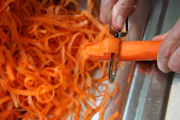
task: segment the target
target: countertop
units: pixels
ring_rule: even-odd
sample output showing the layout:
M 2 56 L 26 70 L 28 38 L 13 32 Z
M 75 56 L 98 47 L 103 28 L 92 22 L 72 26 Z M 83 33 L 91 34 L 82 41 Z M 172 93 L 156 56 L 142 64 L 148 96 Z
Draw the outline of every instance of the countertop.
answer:
M 173 79 L 171 88 L 169 98 L 167 110 L 166 115 L 166 120 L 180 120 L 180 74 L 175 74 Z

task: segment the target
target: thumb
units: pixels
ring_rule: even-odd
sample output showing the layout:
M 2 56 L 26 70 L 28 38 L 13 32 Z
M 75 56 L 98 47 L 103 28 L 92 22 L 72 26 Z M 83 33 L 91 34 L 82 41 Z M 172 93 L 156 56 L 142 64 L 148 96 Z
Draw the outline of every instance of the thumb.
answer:
M 153 42 L 154 41 L 164 40 L 166 37 L 168 33 L 163 33 L 165 34 L 158 35 L 152 38 Z
M 113 7 L 112 14 L 112 24 L 115 29 L 121 30 L 123 27 L 125 21 L 127 17 L 130 13 L 132 9 L 134 1 L 135 0 L 118 0 Z

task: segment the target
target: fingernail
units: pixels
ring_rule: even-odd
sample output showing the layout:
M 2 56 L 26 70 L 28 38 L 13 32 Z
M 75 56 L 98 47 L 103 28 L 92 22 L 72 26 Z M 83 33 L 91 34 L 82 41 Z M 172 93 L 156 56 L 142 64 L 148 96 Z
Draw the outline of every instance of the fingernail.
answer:
M 158 67 L 162 72 L 166 73 L 170 72 L 170 68 L 169 70 L 168 66 L 164 65 L 158 62 L 160 61 L 157 61 L 157 62 Z
M 122 16 L 117 16 L 116 21 L 116 26 L 120 29 L 122 29 L 124 22 L 124 20 Z
M 161 71 L 165 73 L 171 72 L 170 71 L 170 69 L 166 68 L 161 67 L 163 66 L 158 66 Z

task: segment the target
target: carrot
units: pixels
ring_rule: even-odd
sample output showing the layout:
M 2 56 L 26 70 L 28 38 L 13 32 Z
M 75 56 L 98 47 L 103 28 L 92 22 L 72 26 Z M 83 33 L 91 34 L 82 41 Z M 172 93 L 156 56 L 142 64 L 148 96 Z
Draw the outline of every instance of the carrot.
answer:
M 156 60 L 159 47 L 160 47 L 161 41 L 122 41 L 120 45 L 120 55 L 119 59 L 123 61 L 135 61 L 152 60 Z M 86 45 L 82 48 L 81 56 L 85 59 L 98 60 L 109 60 L 110 58 L 110 53 L 118 53 L 119 44 L 119 40 L 115 38 L 106 38 L 105 40 L 98 42 L 91 43 Z
M 14 74 L 12 68 L 8 62 L 6 65 L 6 68 L 7 74 L 11 81 L 12 79 L 12 81 L 15 80 Z
M 116 99 L 115 104 L 118 104 L 120 100 L 121 96 L 120 94 Z
M 6 96 L 1 98 L 0 99 L 0 104 L 1 104 L 9 100 L 10 100 L 10 96 Z
M 118 90 L 118 85 L 119 84 L 115 83 L 115 87 L 113 91 L 111 93 L 110 97 L 112 97 L 116 95 L 119 89 Z
M 108 63 L 103 61 L 94 61 L 82 59 L 81 54 L 82 50 L 81 48 L 86 44 L 99 41 L 112 37 L 109 33 L 109 25 L 104 25 L 95 18 L 92 14 L 94 5 L 93 0 L 87 0 L 87 10 L 80 11 L 79 3 L 75 0 L 62 0 L 58 3 L 54 4 L 54 0 L 29 0 L 25 2 L 22 0 L 0 0 L 0 79 L 0 116 L 2 120 L 11 119 L 9 120 L 19 119 L 26 120 L 33 119 L 47 120 L 58 119 L 63 120 L 68 118 L 76 120 L 80 120 L 83 116 L 84 120 L 92 119 L 95 114 L 98 113 L 100 114 L 99 120 L 103 120 L 106 109 L 109 99 L 117 93 L 118 86 L 114 84 L 115 88 L 114 92 L 111 93 L 110 87 L 107 80 L 107 69 Z M 92 76 L 98 70 L 100 70 L 100 74 L 96 77 Z M 97 103 L 101 97 L 100 105 Z
M 118 117 L 120 113 L 117 111 L 109 118 L 107 119 L 110 120 L 115 120 L 117 117 L 118 119 Z
M 2 0 L 2 3 L 4 2 L 4 4 L 2 4 L 4 6 L 1 6 L 0 11 L 0 12 L 4 10 L 10 3 L 14 1 L 15 0 L 6 0 L 8 1 Z

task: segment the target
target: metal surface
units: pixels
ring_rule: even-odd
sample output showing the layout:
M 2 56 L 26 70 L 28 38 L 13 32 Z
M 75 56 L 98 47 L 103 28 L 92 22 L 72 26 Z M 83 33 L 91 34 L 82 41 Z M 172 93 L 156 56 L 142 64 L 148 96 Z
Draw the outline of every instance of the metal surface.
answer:
M 110 116 L 117 110 L 119 110 L 120 113 L 123 114 L 126 101 L 128 95 L 129 89 L 131 82 L 131 76 L 134 71 L 134 62 L 125 62 L 125 65 L 123 69 L 119 69 L 117 76 L 115 81 L 118 83 L 119 91 L 118 90 L 118 95 L 111 99 L 107 108 L 105 112 L 105 120 Z M 149 16 L 151 12 L 151 9 L 153 5 L 153 1 L 155 0 L 139 0 L 139 3 L 135 12 L 130 16 L 129 21 L 129 30 L 127 35 L 128 35 L 127 39 L 130 40 L 141 40 L 144 33 Z M 121 99 L 118 104 L 114 104 L 115 101 L 118 96 L 121 96 Z
M 125 62 L 123 69 L 119 69 L 117 73 L 116 81 L 119 87 L 118 94 L 110 100 L 108 105 L 106 109 L 104 119 L 108 119 L 114 112 L 118 110 L 122 115 L 122 120 L 158 120 L 163 119 L 166 107 L 167 99 L 172 77 L 172 74 L 165 74 L 159 71 L 155 62 L 137 62 L 135 65 L 135 62 Z M 164 20 L 166 17 L 166 12 L 168 5 L 169 0 L 139 0 L 136 11 L 130 16 L 129 21 L 129 27 L 128 40 L 133 40 L 152 39 L 153 35 L 159 34 L 167 29 L 165 24 L 168 24 Z M 94 15 L 99 16 L 99 12 L 100 0 L 95 0 L 95 6 Z M 79 0 L 80 2 L 81 9 L 86 7 L 86 0 Z M 121 96 L 121 99 L 118 104 L 113 104 L 118 96 Z M 97 120 L 98 118 L 96 115 L 93 120 Z
M 159 71 L 157 67 L 156 62 L 137 62 L 136 66 L 135 67 L 135 71 L 133 74 L 130 90 L 124 111 L 122 120 L 163 120 L 165 116 L 167 104 L 171 82 L 173 78 L 173 73 L 167 74 L 165 74 Z M 180 1 L 178 0 L 157 0 L 154 2 L 154 6 L 152 10 L 152 13 L 148 21 L 148 22 L 143 39 L 147 40 L 152 38 L 154 35 L 166 32 L 176 23 L 178 17 L 180 17 L 179 13 L 176 11 L 180 12 L 179 5 L 180 5 Z
M 126 101 L 128 94 L 131 81 L 131 76 L 134 70 L 134 62 L 124 62 L 124 68 L 121 69 L 121 68 L 117 71 L 117 75 L 115 80 L 117 83 L 119 88 L 118 93 L 117 95 L 111 98 L 106 108 L 104 119 L 107 120 L 115 111 L 119 110 L 119 113 L 123 114 L 124 109 Z M 144 32 L 151 10 L 153 3 L 154 0 L 139 0 L 139 3 L 136 10 L 129 19 L 129 30 L 127 36 L 128 36 L 127 39 L 130 40 L 138 40 L 142 39 L 142 36 Z M 100 0 L 94 0 L 95 2 L 95 8 L 93 12 L 95 16 L 99 17 L 99 14 Z M 86 0 L 78 0 L 82 9 L 86 8 Z M 115 102 L 118 96 L 121 96 L 121 98 L 117 105 Z M 93 120 L 97 120 L 98 119 L 98 115 L 96 115 L 93 119 Z
M 173 79 L 172 83 L 169 97 L 168 104 L 165 117 L 165 120 L 180 120 L 180 113 L 179 115 L 180 107 L 180 101 L 179 103 L 180 97 L 180 74 L 175 74 L 173 78 Z
M 167 91 L 168 81 L 172 79 L 172 76 L 168 74 L 165 74 L 159 71 L 155 62 L 139 62 L 136 64 L 136 68 L 134 72 L 130 90 L 128 98 L 123 116 L 122 120 L 161 120 L 164 116 L 164 103 L 166 102 L 165 99 Z
M 173 78 L 171 89 L 169 97 L 168 106 L 166 113 L 166 120 L 178 120 L 180 119 L 180 115 L 179 113 L 180 107 L 176 107 L 179 106 L 180 106 L 179 97 L 180 99 L 180 93 L 179 95 L 180 87 L 180 74 L 175 73 L 174 77 Z M 167 11 L 165 17 L 165 19 L 163 23 L 163 28 L 162 26 L 161 32 L 164 33 L 168 31 L 168 30 L 172 28 L 177 21 L 179 18 L 180 20 L 180 0 L 170 0 L 168 6 Z M 174 109 L 175 108 L 177 109 Z

